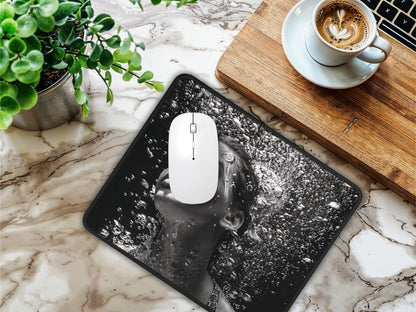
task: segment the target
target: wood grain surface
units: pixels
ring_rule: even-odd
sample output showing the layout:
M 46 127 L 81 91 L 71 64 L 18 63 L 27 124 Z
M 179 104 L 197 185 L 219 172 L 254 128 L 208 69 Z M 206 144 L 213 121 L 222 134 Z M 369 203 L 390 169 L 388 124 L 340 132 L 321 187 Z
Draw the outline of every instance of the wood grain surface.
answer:
M 411 202 L 416 204 L 416 54 L 380 32 L 381 36 L 392 42 L 393 49 L 389 59 L 383 63 L 371 78 L 357 87 L 341 90 L 333 90 L 317 86 L 306 80 L 291 66 L 286 57 L 282 46 L 281 35 L 282 25 L 287 14 L 298 1 L 265 0 L 259 7 L 220 59 L 216 71 L 217 78 L 224 83 L 289 123 Z

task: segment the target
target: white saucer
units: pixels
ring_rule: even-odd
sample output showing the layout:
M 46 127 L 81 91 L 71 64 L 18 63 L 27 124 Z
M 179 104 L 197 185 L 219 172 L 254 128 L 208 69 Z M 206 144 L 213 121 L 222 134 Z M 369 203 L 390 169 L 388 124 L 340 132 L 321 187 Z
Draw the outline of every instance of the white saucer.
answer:
M 285 54 L 292 66 L 305 78 L 313 83 L 323 87 L 334 89 L 344 89 L 356 86 L 362 83 L 371 77 L 378 68 L 380 64 L 371 64 L 360 60 L 356 58 L 345 64 L 334 67 L 323 66 L 312 59 L 307 50 L 304 39 L 307 27 L 309 27 L 313 10 L 319 0 L 303 0 L 293 7 L 287 16 L 284 22 L 282 32 L 282 41 Z

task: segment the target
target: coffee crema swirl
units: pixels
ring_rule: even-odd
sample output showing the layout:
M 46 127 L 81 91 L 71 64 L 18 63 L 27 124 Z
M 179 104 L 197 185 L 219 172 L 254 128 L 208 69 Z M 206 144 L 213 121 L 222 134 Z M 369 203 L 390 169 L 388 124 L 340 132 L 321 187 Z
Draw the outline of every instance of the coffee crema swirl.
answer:
M 359 10 L 350 4 L 346 4 L 342 3 L 332 3 L 326 6 L 319 11 L 316 20 L 316 25 L 321 36 L 326 41 L 337 48 L 348 50 L 355 50 L 364 46 L 368 39 L 369 32 L 367 20 Z

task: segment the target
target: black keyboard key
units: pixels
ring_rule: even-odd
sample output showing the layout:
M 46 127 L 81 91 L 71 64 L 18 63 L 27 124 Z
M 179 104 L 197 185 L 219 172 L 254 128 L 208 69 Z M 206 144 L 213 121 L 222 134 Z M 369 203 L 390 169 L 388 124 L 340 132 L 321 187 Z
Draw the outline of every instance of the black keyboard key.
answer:
M 415 23 L 415 21 L 411 18 L 403 13 L 400 13 L 396 19 L 394 23 L 397 26 L 403 30 L 409 33 Z
M 377 25 L 380 20 L 381 19 L 380 16 L 374 13 L 373 14 L 376 20 L 377 23 Z
M 378 4 L 381 0 L 360 0 L 364 3 L 371 9 L 374 10 L 376 8 Z
M 395 6 L 406 12 L 408 12 L 411 7 L 413 3 L 413 0 L 395 0 L 393 3 Z
M 410 16 L 414 18 L 415 20 L 416 18 L 416 4 L 411 11 L 410 14 Z
M 395 8 L 391 5 L 386 2 L 382 2 L 379 7 L 377 11 L 377 13 L 378 13 L 385 18 L 391 21 L 393 20 L 398 11 L 399 10 Z
M 416 28 L 412 31 L 411 35 L 415 38 L 416 38 Z
M 379 29 L 383 30 L 385 32 L 414 51 L 416 52 L 416 39 L 415 39 L 411 37 L 395 26 L 390 23 L 385 21 L 386 20 L 382 20 L 381 24 L 379 25 Z

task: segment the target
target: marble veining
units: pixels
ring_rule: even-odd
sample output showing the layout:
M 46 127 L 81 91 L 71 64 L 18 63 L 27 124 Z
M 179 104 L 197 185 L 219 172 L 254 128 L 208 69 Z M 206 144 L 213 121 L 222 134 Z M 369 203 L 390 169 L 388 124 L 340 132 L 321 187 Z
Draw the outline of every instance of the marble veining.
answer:
M 0 134 L 1 176 L 0 184 L 1 264 L 0 311 L 168 311 L 187 312 L 204 310 L 158 279 L 88 233 L 82 226 L 83 214 L 162 95 L 132 83 L 124 83 L 120 78 L 114 79 L 113 86 L 116 98 L 112 108 L 105 104 L 105 91 L 99 78 L 91 74 L 89 89 L 92 111 L 88 118 L 80 118 L 55 129 L 39 132 L 28 132 L 11 127 Z M 416 208 L 298 131 L 220 83 L 215 79 L 214 70 L 219 58 L 261 1 L 214 0 L 200 1 L 195 5 L 180 8 L 146 5 L 143 12 L 126 0 L 97 0 L 93 2 L 96 12 L 109 12 L 140 41 L 147 45 L 142 59 L 146 69 L 151 69 L 157 79 L 168 85 L 177 74 L 188 72 L 201 79 L 307 151 L 357 184 L 363 192 L 362 203 L 292 307 L 290 311 L 381 311 L 411 312 L 416 310 Z

